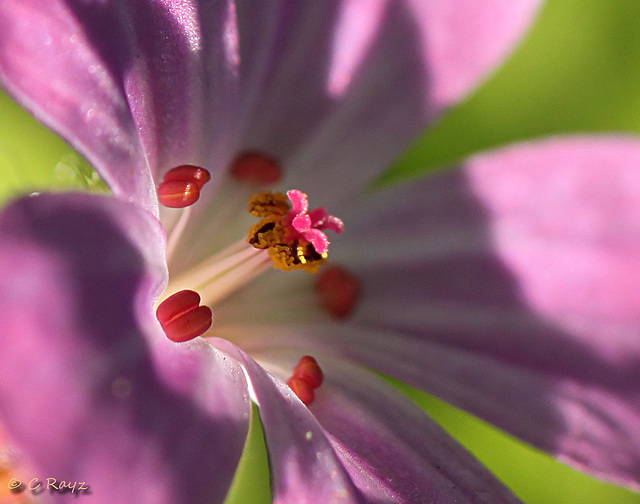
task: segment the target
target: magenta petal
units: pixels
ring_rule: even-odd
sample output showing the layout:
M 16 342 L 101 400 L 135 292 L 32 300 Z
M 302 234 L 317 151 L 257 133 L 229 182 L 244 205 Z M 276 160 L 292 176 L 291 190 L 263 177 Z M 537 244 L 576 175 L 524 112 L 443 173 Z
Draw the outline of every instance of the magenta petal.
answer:
M 200 339 L 185 345 L 175 345 L 165 338 L 152 314 L 153 297 L 166 278 L 162 256 L 162 231 L 155 219 L 141 209 L 113 198 L 73 194 L 30 196 L 8 207 L 0 217 L 0 401 L 0 421 L 14 442 L 34 464 L 39 476 L 68 481 L 85 481 L 91 488 L 91 503 L 129 503 L 223 502 L 244 445 L 250 411 L 243 377 L 238 365 Z
M 273 503 L 278 504 L 321 503 L 360 503 L 365 502 L 360 492 L 356 489 L 322 429 L 314 417 L 286 385 L 271 376 L 246 354 L 227 341 L 214 338 L 212 344 L 236 359 L 242 364 L 247 375 L 253 398 L 259 407 L 261 420 L 263 425 L 268 452 L 272 479 Z
M 346 199 L 389 165 L 442 110 L 467 94 L 513 47 L 534 17 L 539 0 L 454 0 L 420 0 L 400 2 L 383 0 L 330 0 L 321 2 L 264 1 L 258 6 L 252 1 L 238 2 L 242 80 L 241 84 L 242 148 L 262 150 L 281 160 L 285 169 L 284 187 L 313 188 L 314 202 L 338 212 L 335 203 Z
M 319 357 L 326 379 L 318 391 L 311 410 L 326 431 L 354 481 L 367 497 L 368 502 L 427 503 L 435 502 L 502 503 L 521 502 L 479 462 L 413 403 L 379 378 L 351 365 Z

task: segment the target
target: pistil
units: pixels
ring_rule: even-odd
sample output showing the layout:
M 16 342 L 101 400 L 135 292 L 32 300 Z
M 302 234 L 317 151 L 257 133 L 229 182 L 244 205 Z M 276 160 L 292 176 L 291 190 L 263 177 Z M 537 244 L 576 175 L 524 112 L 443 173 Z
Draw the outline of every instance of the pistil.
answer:
M 323 230 L 328 229 L 338 233 L 342 233 L 344 225 L 340 219 L 328 213 L 323 207 L 309 212 L 308 196 L 296 188 L 287 192 L 288 203 L 284 194 L 278 192 L 264 191 L 253 196 L 249 203 L 249 213 L 263 219 L 249 230 L 247 241 L 255 248 L 268 250 L 270 257 L 276 268 L 286 271 L 301 269 L 315 274 L 326 261 L 330 242 Z

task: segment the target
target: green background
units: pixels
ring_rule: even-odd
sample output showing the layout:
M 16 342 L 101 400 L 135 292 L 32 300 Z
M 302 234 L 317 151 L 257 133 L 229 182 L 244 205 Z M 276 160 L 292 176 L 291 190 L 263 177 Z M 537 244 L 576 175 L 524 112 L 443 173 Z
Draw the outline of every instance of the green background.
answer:
M 549 0 L 529 36 L 506 65 L 466 102 L 448 114 L 409 150 L 385 177 L 386 181 L 417 175 L 447 165 L 471 153 L 516 141 L 564 133 L 622 131 L 640 135 L 640 2 L 636 0 Z M 640 495 L 586 477 L 500 433 L 491 427 L 425 394 L 395 383 L 474 453 L 527 503 L 608 504 L 640 504 Z M 85 162 L 57 137 L 39 125 L 4 95 L 0 95 L 0 200 L 23 192 L 45 188 L 63 189 L 69 187 L 103 189 Z M 239 504 L 270 503 L 265 451 L 259 423 L 254 421 L 247 451 L 228 501 Z

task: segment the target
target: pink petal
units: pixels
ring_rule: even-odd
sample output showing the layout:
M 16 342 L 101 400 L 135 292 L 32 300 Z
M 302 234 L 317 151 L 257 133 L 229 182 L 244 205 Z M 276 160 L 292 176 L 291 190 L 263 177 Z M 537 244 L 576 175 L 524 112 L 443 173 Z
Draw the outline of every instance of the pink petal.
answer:
M 239 148 L 262 150 L 280 159 L 285 169 L 284 187 L 313 188 L 313 200 L 333 211 L 338 211 L 334 204 L 345 200 L 389 165 L 442 110 L 467 94 L 511 50 L 534 16 L 539 2 L 535 0 L 492 1 L 478 0 L 422 0 L 399 2 L 350 0 L 331 2 L 263 2 L 259 7 L 253 2 L 238 2 L 242 81 L 240 109 L 243 133 Z
M 65 481 L 85 481 L 91 490 L 91 503 L 128 503 L 223 502 L 244 445 L 250 409 L 244 393 L 247 386 L 237 365 L 201 339 L 184 345 L 173 344 L 164 337 L 152 313 L 152 303 L 166 276 L 162 259 L 162 231 L 155 219 L 137 207 L 111 198 L 74 194 L 27 197 L 8 207 L 0 217 L 0 366 L 0 421 L 13 441 L 31 461 L 39 474 Z
M 354 482 L 370 502 L 424 503 L 439 502 L 510 503 L 519 502 L 489 471 L 410 401 L 376 376 L 351 364 L 323 355 L 315 355 L 323 371 L 325 378 L 310 409 L 323 428 Z M 265 357 L 274 357 L 277 363 L 284 361 L 283 350 Z M 297 354 L 292 354 L 291 364 L 296 362 Z
M 640 283 L 637 260 L 640 255 L 640 193 L 637 168 L 640 164 L 640 141 L 628 138 L 573 138 L 520 146 L 475 158 L 466 163 L 463 172 L 392 191 L 373 205 L 383 204 L 389 195 L 396 203 L 350 228 L 353 245 L 373 235 L 372 227 L 390 229 L 393 248 L 382 247 L 354 268 L 365 283 L 363 304 L 354 323 L 378 329 L 351 338 L 349 345 L 369 345 L 358 351 L 371 366 L 374 352 L 390 352 L 375 367 L 437 394 L 577 466 L 603 477 L 635 486 L 640 479 L 640 371 L 633 361 L 640 359 L 640 302 L 635 289 Z
M 273 503 L 278 504 L 313 504 L 322 502 L 359 503 L 364 502 L 360 493 L 354 486 L 319 424 L 310 412 L 285 384 L 269 375 L 251 358 L 228 341 L 211 337 L 212 344 L 240 362 L 247 375 L 252 393 L 252 397 L 259 407 L 261 420 L 263 425 L 268 452 L 272 479 Z

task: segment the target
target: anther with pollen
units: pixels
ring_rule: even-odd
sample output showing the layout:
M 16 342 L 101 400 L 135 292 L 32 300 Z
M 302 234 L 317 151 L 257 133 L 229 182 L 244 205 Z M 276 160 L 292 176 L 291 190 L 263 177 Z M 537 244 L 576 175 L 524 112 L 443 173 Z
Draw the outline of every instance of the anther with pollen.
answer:
M 296 366 L 293 371 L 293 375 L 287 380 L 287 384 L 304 404 L 308 406 L 312 403 L 315 398 L 315 390 L 323 383 L 323 374 L 315 358 L 307 355 L 302 357 Z
M 172 208 L 182 208 L 187 207 L 193 204 L 199 199 L 201 188 L 211 179 L 210 174 L 206 169 L 191 165 L 182 165 L 168 171 L 164 176 L 164 180 L 158 187 L 158 195 L 160 203 L 165 206 Z
M 212 323 L 212 310 L 207 306 L 200 306 L 200 295 L 194 291 L 188 290 L 183 290 L 174 294 L 162 302 L 157 308 L 156 315 L 167 337 L 174 342 L 183 342 L 191 340 L 205 333 L 210 327 Z
M 330 214 L 322 207 L 309 211 L 307 195 L 296 189 L 287 192 L 286 196 L 280 192 L 264 191 L 256 194 L 249 200 L 249 212 L 263 219 L 249 230 L 247 241 L 254 247 L 260 249 L 268 249 L 269 255 L 276 268 L 286 271 L 301 269 L 315 274 L 326 261 L 330 242 L 324 231 L 326 228 L 340 234 L 345 226 L 340 219 Z

